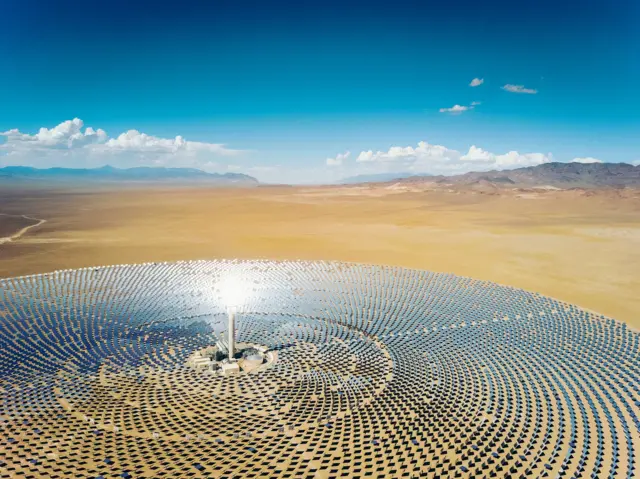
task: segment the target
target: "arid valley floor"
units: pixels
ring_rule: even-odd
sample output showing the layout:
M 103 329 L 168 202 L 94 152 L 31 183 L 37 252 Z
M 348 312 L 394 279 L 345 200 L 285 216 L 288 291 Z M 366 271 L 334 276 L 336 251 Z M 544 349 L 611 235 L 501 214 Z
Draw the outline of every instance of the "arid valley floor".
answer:
M 521 193 L 490 194 L 468 191 L 423 191 L 375 186 L 357 187 L 265 187 L 242 189 L 174 188 L 100 189 L 90 191 L 5 188 L 0 194 L 0 213 L 47 220 L 0 246 L 0 277 L 8 277 L 85 266 L 187 259 L 220 258 L 323 259 L 393 265 L 459 274 L 535 291 L 606 314 L 640 329 L 640 193 L 607 191 L 545 191 Z M 10 236 L 35 221 L 0 215 L 0 236 Z

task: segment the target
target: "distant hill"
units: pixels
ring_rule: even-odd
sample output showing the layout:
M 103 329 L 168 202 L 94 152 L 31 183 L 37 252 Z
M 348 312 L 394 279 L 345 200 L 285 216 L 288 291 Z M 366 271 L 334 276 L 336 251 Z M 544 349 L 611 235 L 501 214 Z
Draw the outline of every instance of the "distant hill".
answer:
M 109 166 L 93 169 L 55 168 L 42 169 L 20 166 L 8 166 L 0 169 L 0 181 L 31 182 L 50 182 L 74 184 L 82 181 L 82 186 L 88 182 L 93 183 L 181 183 L 199 183 L 220 186 L 258 186 L 258 180 L 248 175 L 236 173 L 209 173 L 193 168 L 138 167 L 126 169 L 121 169 Z
M 537 187 L 550 186 L 564 189 L 571 188 L 618 187 L 640 187 L 640 167 L 624 163 L 567 163 L 553 162 L 531 167 L 520 168 L 511 170 L 466 173 L 461 175 L 405 178 L 401 182 L 417 183 L 424 182 L 472 186 L 477 185 L 491 185 L 495 187 Z
M 336 182 L 339 184 L 357 184 L 361 183 L 382 182 L 392 181 L 392 180 L 408 178 L 414 176 L 414 173 L 400 172 L 398 173 L 390 173 L 368 174 L 359 175 L 345 178 Z M 429 176 L 423 174 L 419 177 Z

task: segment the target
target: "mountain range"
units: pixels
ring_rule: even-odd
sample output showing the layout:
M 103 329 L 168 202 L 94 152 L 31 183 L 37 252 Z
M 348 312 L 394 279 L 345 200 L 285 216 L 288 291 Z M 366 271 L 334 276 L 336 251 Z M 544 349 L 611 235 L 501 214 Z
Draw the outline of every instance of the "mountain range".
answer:
M 49 182 L 75 184 L 81 181 L 83 185 L 87 183 L 149 183 L 208 184 L 218 186 L 258 186 L 258 180 L 248 175 L 237 173 L 208 173 L 198 169 L 188 168 L 138 167 L 123 169 L 107 166 L 91 169 L 62 168 L 58 167 L 45 169 L 21 166 L 7 166 L 0 169 L 0 180 L 16 182 Z
M 510 170 L 475 172 L 447 176 L 413 175 L 409 173 L 389 173 L 360 175 L 342 179 L 338 184 L 349 185 L 368 183 L 389 183 L 409 185 L 427 184 L 437 186 L 453 186 L 496 189 L 511 188 L 553 187 L 563 189 L 577 188 L 622 187 L 640 187 L 640 166 L 623 163 L 566 163 L 554 162 L 531 167 L 527 167 Z M 59 167 L 44 169 L 21 166 L 7 166 L 0 169 L 0 182 L 16 184 L 33 183 L 44 185 L 57 184 L 71 185 L 104 184 L 198 184 L 216 186 L 258 186 L 258 180 L 251 176 L 239 173 L 209 173 L 193 168 L 138 167 L 123 169 L 107 166 L 91 169 L 63 168 Z
M 398 180 L 396 183 L 430 183 L 466 186 L 487 185 L 498 188 L 503 187 L 552 187 L 564 189 L 575 188 L 622 187 L 640 187 L 640 165 L 636 166 L 624 163 L 567 163 L 553 162 L 531 167 L 527 167 L 510 170 L 479 172 L 472 172 L 458 175 L 444 176 L 416 176 Z

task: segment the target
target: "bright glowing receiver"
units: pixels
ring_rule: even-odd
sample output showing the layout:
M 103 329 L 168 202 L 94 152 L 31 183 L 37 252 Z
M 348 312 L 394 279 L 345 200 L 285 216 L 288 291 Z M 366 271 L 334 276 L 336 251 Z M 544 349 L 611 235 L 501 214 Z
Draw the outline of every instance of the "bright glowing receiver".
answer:
M 217 285 L 219 293 L 219 297 L 227 309 L 232 308 L 240 309 L 245 304 L 248 289 L 246 285 L 245 286 L 239 277 L 231 276 L 220 281 Z

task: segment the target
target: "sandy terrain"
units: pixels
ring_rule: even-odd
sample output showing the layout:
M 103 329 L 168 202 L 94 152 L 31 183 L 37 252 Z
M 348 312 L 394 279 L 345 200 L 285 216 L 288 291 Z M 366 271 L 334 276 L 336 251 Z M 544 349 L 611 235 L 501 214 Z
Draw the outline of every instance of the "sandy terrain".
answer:
M 409 190 L 401 188 L 282 188 L 235 190 L 207 189 L 129 189 L 117 191 L 88 191 L 4 190 L 0 195 L 0 212 L 46 219 L 46 223 L 32 229 L 15 241 L 0 245 L 0 276 L 14 276 L 90 265 L 169 260 L 225 257 L 290 259 L 327 259 L 384 264 L 451 272 L 540 292 L 614 317 L 640 329 L 640 198 L 634 193 L 603 192 L 595 194 L 571 191 L 537 190 L 501 195 L 474 192 Z
M 45 221 L 25 215 L 13 215 L 0 213 L 0 244 L 16 240 L 32 228 L 38 226 Z

